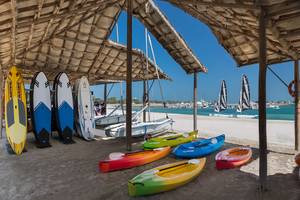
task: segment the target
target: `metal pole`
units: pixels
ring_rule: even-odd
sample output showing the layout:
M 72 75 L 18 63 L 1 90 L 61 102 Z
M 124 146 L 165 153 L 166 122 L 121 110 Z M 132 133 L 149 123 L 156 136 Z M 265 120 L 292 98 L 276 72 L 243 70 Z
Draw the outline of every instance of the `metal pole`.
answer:
M 259 174 L 260 188 L 263 192 L 266 188 L 267 176 L 267 146 L 266 123 L 266 73 L 267 69 L 266 46 L 266 15 L 265 11 L 263 7 L 261 7 L 261 9 L 259 19 L 259 158 L 260 156 L 259 163 Z
M 294 101 L 295 99 L 295 150 L 298 151 L 299 149 L 300 140 L 299 133 L 299 124 L 300 126 L 299 115 L 300 110 L 299 101 L 299 67 L 299 63 L 297 59 L 295 62 L 294 60 L 294 73 L 295 87 L 296 95 Z
M 126 86 L 126 133 L 127 151 L 131 151 L 132 146 L 131 142 L 132 128 L 132 0 L 127 0 L 127 65 Z
M 147 93 L 146 82 L 144 79 L 143 84 L 143 107 L 147 106 L 146 105 L 147 97 Z M 146 122 L 146 110 L 144 110 L 143 113 L 143 122 Z
M 107 85 L 105 82 L 104 87 L 104 115 L 108 114 L 107 113 Z
M 197 129 L 197 74 L 198 74 L 195 70 L 194 75 L 194 81 L 193 96 L 193 126 L 195 132 Z

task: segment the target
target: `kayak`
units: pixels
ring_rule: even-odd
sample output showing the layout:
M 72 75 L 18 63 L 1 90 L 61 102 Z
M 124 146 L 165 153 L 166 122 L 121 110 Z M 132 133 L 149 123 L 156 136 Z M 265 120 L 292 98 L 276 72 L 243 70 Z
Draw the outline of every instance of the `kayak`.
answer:
M 119 170 L 126 169 L 138 166 L 144 165 L 162 158 L 166 156 L 171 152 L 171 148 L 169 147 L 165 147 L 163 148 L 159 148 L 151 150 L 145 150 L 126 153 L 121 153 L 117 152 L 113 153 L 110 154 L 108 159 L 100 161 L 99 164 L 99 170 L 102 172 L 107 172 Z
M 129 196 L 144 196 L 171 190 L 186 184 L 197 177 L 200 173 L 204 167 L 206 162 L 206 158 L 202 158 L 200 159 L 195 159 L 182 161 L 164 165 L 155 168 L 150 170 L 145 171 L 132 179 L 128 183 Z
M 223 134 L 216 137 L 211 138 L 207 139 L 203 139 L 196 141 L 184 144 L 181 145 L 176 147 L 173 151 L 173 153 L 176 157 L 187 158 L 192 158 L 203 157 L 208 155 L 216 151 L 222 147 L 224 143 L 225 139 L 225 135 Z
M 298 154 L 297 156 L 296 154 L 295 161 L 299 168 L 300 166 L 300 154 Z
M 149 139 L 143 145 L 145 150 L 146 149 L 151 149 L 169 146 L 172 147 L 185 143 L 190 142 L 197 138 L 198 131 L 193 131 L 192 132 L 186 133 L 182 133 L 170 135 L 163 136 Z
M 216 156 L 216 168 L 219 169 L 228 169 L 238 167 L 245 164 L 250 160 L 252 156 L 252 152 L 251 148 L 245 147 L 234 147 L 236 148 L 231 148 L 218 153 Z

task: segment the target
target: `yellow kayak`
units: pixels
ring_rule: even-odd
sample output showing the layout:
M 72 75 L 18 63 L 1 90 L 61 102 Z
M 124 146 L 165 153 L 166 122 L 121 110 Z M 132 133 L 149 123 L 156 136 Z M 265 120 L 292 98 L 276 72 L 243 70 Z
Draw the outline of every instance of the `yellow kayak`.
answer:
M 21 154 L 24 148 L 26 142 L 27 126 L 27 120 L 26 101 L 26 97 L 23 79 L 20 72 L 17 67 L 13 66 L 8 73 L 5 83 L 5 122 L 7 139 L 13 150 L 17 155 Z
M 200 159 L 194 159 L 177 162 L 170 164 L 163 165 L 150 170 L 145 171 L 132 179 L 128 182 L 129 196 L 141 196 L 153 194 L 162 192 L 174 189 L 183 185 L 189 182 L 198 176 L 204 167 L 206 162 L 206 158 L 202 158 Z

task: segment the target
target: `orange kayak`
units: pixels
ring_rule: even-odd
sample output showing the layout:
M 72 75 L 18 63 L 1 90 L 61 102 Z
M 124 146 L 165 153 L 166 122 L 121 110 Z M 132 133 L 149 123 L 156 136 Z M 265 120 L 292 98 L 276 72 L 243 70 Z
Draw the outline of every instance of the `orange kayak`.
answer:
M 135 151 L 137 152 L 121 153 L 117 152 L 115 153 L 111 153 L 108 158 L 99 162 L 99 170 L 102 172 L 107 172 L 119 170 L 126 169 L 138 166 L 144 165 L 162 158 L 168 155 L 171 151 L 171 147 L 163 147 L 165 148 L 160 148 L 149 150 Z
M 238 167 L 245 164 L 246 163 L 250 160 L 252 156 L 252 152 L 251 148 L 245 147 L 236 147 L 234 148 L 230 148 L 218 153 L 216 156 L 216 168 L 219 169 L 228 169 Z
M 296 154 L 295 160 L 296 164 L 300 167 L 300 152 L 297 156 Z

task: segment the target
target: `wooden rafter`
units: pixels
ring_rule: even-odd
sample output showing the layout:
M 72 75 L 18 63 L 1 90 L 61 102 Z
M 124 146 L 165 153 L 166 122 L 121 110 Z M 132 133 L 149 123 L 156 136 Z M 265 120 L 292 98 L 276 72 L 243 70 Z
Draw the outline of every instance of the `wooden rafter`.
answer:
M 16 41 L 16 27 L 17 15 L 16 0 L 11 0 L 11 13 L 12 17 L 11 34 L 11 58 L 10 62 L 13 66 L 15 64 L 15 60 L 16 56 L 15 58 Z

